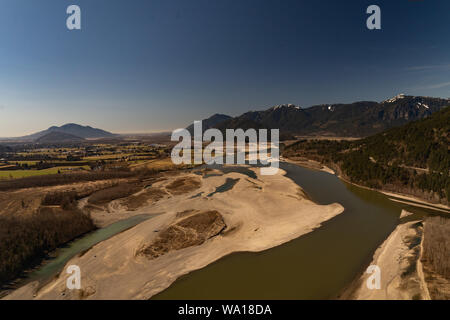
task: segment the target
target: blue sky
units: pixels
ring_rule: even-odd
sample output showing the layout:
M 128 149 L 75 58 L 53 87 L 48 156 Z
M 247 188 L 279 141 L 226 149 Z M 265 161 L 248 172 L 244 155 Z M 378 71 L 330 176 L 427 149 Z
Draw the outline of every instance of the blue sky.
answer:
M 218 112 L 235 116 L 249 110 L 264 109 L 276 104 L 293 103 L 306 107 L 316 104 L 373 100 L 380 101 L 400 93 L 445 97 L 450 97 L 450 2 L 446 0 L 413 1 L 409 0 L 381 1 L 349 0 L 343 1 L 191 0 L 1 0 L 0 5 L 0 137 L 17 136 L 34 132 L 51 126 L 72 122 L 98 127 L 115 132 L 149 132 L 175 129 Z M 82 31 L 69 31 L 66 27 L 66 8 L 71 4 L 78 4 L 82 11 Z M 366 28 L 366 7 L 377 3 L 381 8 L 382 30 L 371 31 Z

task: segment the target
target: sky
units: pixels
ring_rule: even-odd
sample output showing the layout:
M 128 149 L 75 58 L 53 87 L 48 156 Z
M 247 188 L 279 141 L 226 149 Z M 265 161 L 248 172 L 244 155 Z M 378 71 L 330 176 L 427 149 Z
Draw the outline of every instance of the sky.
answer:
M 317 104 L 353 102 L 363 100 L 381 101 L 400 93 L 450 98 L 450 0 L 347 0 L 343 1 L 327 0 L 213 0 L 0 0 L 0 137 L 20 136 L 65 123 L 89 125 L 118 133 L 154 132 L 176 129 L 219 112 L 235 116 L 250 110 L 262 110 L 278 104 L 291 103 L 306 107 Z M 81 9 L 81 30 L 67 30 L 67 6 L 77 4 Z M 367 30 L 367 6 L 377 4 L 381 9 L 381 30 Z

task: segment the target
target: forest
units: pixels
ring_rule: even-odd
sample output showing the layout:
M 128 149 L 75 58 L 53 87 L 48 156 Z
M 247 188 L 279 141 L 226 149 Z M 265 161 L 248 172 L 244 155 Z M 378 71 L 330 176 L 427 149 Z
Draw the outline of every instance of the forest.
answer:
M 44 257 L 46 253 L 55 249 L 59 246 L 85 233 L 95 229 L 95 226 L 89 215 L 85 214 L 74 205 L 63 204 L 64 209 L 41 208 L 38 212 L 28 216 L 20 216 L 8 215 L 0 216 L 0 285 L 4 284 L 20 275 L 23 270 L 39 261 Z

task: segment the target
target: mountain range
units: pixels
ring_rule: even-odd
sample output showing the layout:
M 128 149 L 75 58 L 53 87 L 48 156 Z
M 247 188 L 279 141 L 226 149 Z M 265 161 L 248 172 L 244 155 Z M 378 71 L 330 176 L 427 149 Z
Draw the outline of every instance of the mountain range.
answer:
M 223 114 L 216 114 L 202 121 L 202 131 L 212 128 L 216 128 L 220 130 L 241 128 L 245 130 L 250 128 L 259 129 L 280 129 L 280 133 L 286 137 L 294 135 L 353 137 L 365 137 L 414 121 L 426 118 L 445 107 L 450 105 L 450 99 L 416 96 L 409 96 L 402 94 L 381 102 L 367 101 L 361 101 L 348 104 L 325 104 L 304 108 L 291 104 L 278 105 L 265 110 L 247 112 L 237 117 L 233 117 Z M 4 139 L 8 141 L 16 141 L 35 142 L 39 143 L 81 141 L 85 139 L 112 138 L 116 135 L 101 129 L 71 123 L 60 126 L 53 126 L 45 130 L 21 137 Z M 193 134 L 193 123 L 186 128 Z
M 221 130 L 241 128 L 245 130 L 249 128 L 262 129 L 273 129 L 278 128 L 283 133 L 302 135 L 315 135 L 349 137 L 363 137 L 378 133 L 390 128 L 402 125 L 412 121 L 423 119 L 449 105 L 450 99 L 416 96 L 409 96 L 401 94 L 382 102 L 363 101 L 346 104 L 325 104 L 304 108 L 291 104 L 278 105 L 262 111 L 251 111 L 234 118 L 230 117 L 211 125 Z M 209 123 L 211 118 L 207 119 L 208 125 L 203 127 L 210 127 Z

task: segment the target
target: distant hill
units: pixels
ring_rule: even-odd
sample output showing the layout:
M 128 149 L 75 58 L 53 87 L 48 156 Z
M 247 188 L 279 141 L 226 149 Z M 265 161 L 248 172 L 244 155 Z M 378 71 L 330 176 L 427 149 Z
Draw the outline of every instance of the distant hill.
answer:
M 76 137 L 85 139 L 96 138 L 103 138 L 114 137 L 115 135 L 109 132 L 99 129 L 88 126 L 83 126 L 76 124 L 70 123 L 59 127 L 57 126 L 52 126 L 46 130 L 35 133 L 24 137 L 16 138 L 21 140 L 34 141 L 49 134 L 53 132 L 63 133 L 75 136 Z
M 59 143 L 68 143 L 81 142 L 86 140 L 82 138 L 74 135 L 62 132 L 53 131 L 35 140 L 36 143 L 44 144 Z
M 450 200 L 450 106 L 434 113 L 425 119 L 409 123 L 399 127 L 392 128 L 384 132 L 355 141 L 303 140 L 287 147 L 283 150 L 283 155 L 289 158 L 306 158 L 316 160 L 329 165 L 340 171 L 342 175 L 353 182 L 367 186 L 391 191 L 411 194 L 427 200 L 438 201 L 448 204 Z
M 212 128 L 227 120 L 232 119 L 232 117 L 224 114 L 214 114 L 214 115 L 206 119 L 202 120 L 202 128 L 203 132 L 208 129 Z M 194 125 L 192 124 L 186 128 L 191 134 L 192 136 L 194 133 Z
M 301 135 L 317 135 L 351 137 L 362 137 L 372 135 L 390 128 L 402 125 L 412 121 L 423 119 L 445 107 L 450 105 L 450 99 L 445 99 L 426 97 L 399 95 L 391 99 L 382 102 L 364 101 L 347 104 L 337 104 L 317 105 L 306 109 L 292 104 L 280 105 L 261 111 L 251 111 L 237 117 L 220 122 L 214 126 L 222 130 L 227 128 L 234 129 L 240 128 L 245 129 L 249 127 L 257 128 L 278 128 L 283 133 L 291 133 Z

